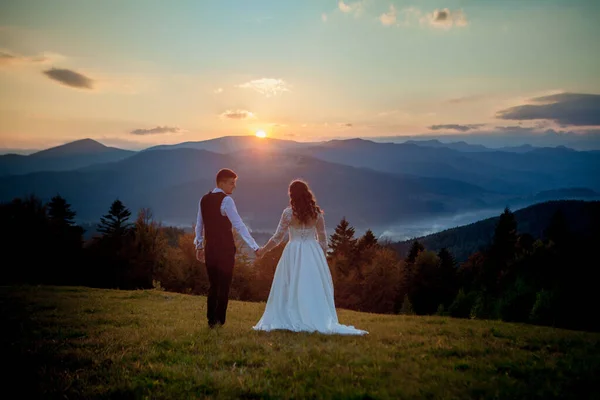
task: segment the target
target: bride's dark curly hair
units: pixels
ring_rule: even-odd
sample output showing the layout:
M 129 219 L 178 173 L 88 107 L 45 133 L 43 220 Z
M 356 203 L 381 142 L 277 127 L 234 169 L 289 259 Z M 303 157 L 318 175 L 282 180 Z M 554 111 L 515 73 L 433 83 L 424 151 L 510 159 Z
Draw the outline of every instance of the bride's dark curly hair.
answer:
M 318 216 L 322 211 L 316 203 L 316 200 L 314 195 L 306 182 L 297 179 L 292 181 L 289 187 L 290 204 L 292 208 L 293 214 L 300 222 L 307 223 L 312 220 L 316 220 Z

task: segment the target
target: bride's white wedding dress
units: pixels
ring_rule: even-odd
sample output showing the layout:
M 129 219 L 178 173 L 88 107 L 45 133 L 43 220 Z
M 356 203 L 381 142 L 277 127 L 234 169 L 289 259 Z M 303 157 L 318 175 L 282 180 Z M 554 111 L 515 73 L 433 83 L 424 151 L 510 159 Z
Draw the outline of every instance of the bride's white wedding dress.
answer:
M 369 332 L 339 323 L 334 302 L 334 293 L 332 279 L 325 255 L 327 247 L 327 239 L 323 214 L 319 215 L 316 222 L 311 226 L 302 226 L 293 216 L 292 208 L 288 207 L 283 212 L 275 234 L 270 239 L 265 247 L 265 251 L 270 250 L 282 241 L 286 232 L 289 232 L 289 241 L 286 245 L 277 266 L 264 314 L 253 329 L 262 331 L 281 330 L 316 332 L 328 334 L 363 335 Z

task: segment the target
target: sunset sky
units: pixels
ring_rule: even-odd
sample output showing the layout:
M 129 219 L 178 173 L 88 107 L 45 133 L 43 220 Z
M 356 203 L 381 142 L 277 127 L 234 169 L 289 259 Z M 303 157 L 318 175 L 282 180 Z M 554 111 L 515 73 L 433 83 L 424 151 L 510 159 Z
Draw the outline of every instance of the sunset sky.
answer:
M 92 138 L 108 145 L 136 149 L 156 144 L 203 140 L 219 136 L 252 134 L 261 128 L 271 137 L 307 141 L 346 137 L 375 137 L 401 135 L 545 132 L 550 129 L 571 134 L 598 134 L 600 127 L 600 0 L 374 0 L 355 1 L 209 0 L 3 0 L 0 4 L 0 148 L 43 148 L 82 138 Z

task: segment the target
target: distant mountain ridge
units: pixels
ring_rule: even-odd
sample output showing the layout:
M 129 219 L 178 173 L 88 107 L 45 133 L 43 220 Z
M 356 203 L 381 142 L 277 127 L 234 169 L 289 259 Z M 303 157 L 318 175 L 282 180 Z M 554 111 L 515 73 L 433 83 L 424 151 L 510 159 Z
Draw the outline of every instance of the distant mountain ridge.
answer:
M 504 151 L 462 152 L 445 147 L 431 147 L 408 143 L 380 143 L 359 139 L 329 141 L 331 142 L 296 150 L 296 152 L 331 162 L 372 169 L 384 172 L 410 174 L 418 176 L 453 179 L 471 183 L 493 191 L 518 195 L 525 195 L 540 191 L 564 187 L 588 187 L 594 190 L 600 190 L 600 159 L 595 152 L 580 152 L 565 148 L 539 148 L 523 153 Z
M 206 150 L 217 153 L 224 154 L 232 153 L 245 150 L 258 149 L 273 151 L 278 151 L 307 147 L 317 143 L 300 142 L 289 140 L 270 138 L 259 138 L 255 136 L 226 136 L 202 141 L 192 141 L 169 145 L 164 145 L 152 146 L 143 151 L 162 150 L 171 150 L 185 148 L 191 149 Z
M 95 165 L 73 171 L 36 173 L 20 176 L 0 177 L 0 200 L 7 201 L 33 192 L 44 199 L 59 193 L 69 200 L 82 219 L 95 220 L 105 213 L 112 201 L 118 197 L 135 212 L 141 207 L 151 207 L 157 217 L 167 222 L 191 226 L 194 221 L 200 196 L 213 188 L 215 172 L 225 165 L 239 172 L 238 188 L 234 194 L 239 211 L 253 228 L 270 231 L 275 227 L 281 212 L 288 203 L 287 187 L 293 178 L 302 178 L 308 181 L 315 192 L 320 205 L 326 210 L 328 223 L 335 224 L 345 215 L 363 227 L 388 223 L 399 218 L 408 219 L 454 212 L 460 210 L 485 206 L 490 202 L 502 201 L 502 197 L 469 183 L 444 179 L 392 174 L 331 163 L 306 156 L 252 151 L 232 155 L 212 153 L 205 150 L 179 149 L 142 152 L 118 162 Z
M 277 210 L 287 205 L 286 187 L 293 178 L 307 178 L 327 212 L 329 225 L 346 216 L 359 228 L 385 231 L 389 226 L 406 228 L 408 222 L 424 219 L 396 237 L 406 237 L 404 233 L 432 231 L 420 228 L 434 219 L 443 218 L 451 224 L 457 214 L 462 221 L 508 205 L 524 206 L 543 200 L 570 198 L 591 199 L 600 189 L 600 158 L 597 152 L 582 152 L 564 148 L 534 148 L 522 152 L 500 151 L 460 151 L 432 142 L 433 146 L 411 143 L 380 143 L 358 138 L 312 143 L 301 143 L 290 140 L 262 139 L 251 136 L 229 136 L 198 142 L 190 142 L 151 148 L 137 152 L 108 147 L 92 140 L 78 141 L 27 156 L 17 156 L 18 162 L 12 165 L 11 176 L 0 176 L 0 200 L 5 201 L 32 193 L 46 198 L 58 192 L 71 201 L 81 218 L 96 221 L 118 196 L 133 210 L 150 206 L 157 217 L 169 224 L 189 226 L 193 223 L 199 197 L 214 186 L 214 175 L 219 168 L 231 167 L 241 175 L 235 197 L 252 228 L 271 231 L 278 218 Z M 15 156 L 0 156 L 0 171 L 12 160 Z M 15 173 L 15 165 L 20 166 L 20 173 Z M 434 223 L 441 228 L 446 222 Z
M 455 142 L 444 143 L 436 139 L 432 139 L 428 140 L 409 140 L 404 143 L 413 144 L 421 146 L 432 147 L 436 147 L 438 148 L 443 147 L 466 152 L 473 152 L 490 151 L 494 150 L 481 145 L 475 145 L 469 144 L 463 141 Z
M 499 151 L 519 153 L 525 153 L 533 150 L 543 148 L 541 147 L 536 147 L 529 144 L 525 144 L 517 146 L 507 146 L 496 148 L 487 147 L 480 144 L 470 144 L 464 141 L 450 142 L 443 142 L 437 139 L 419 140 L 412 139 L 403 143 L 414 144 L 429 147 L 436 147 L 438 148 L 443 147 L 464 152 L 488 152 Z M 564 146 L 558 146 L 554 148 L 567 148 Z
M 78 140 L 54 147 L 36 152 L 29 156 L 42 157 L 57 157 L 66 155 L 81 154 L 90 154 L 105 153 L 115 151 L 125 151 L 133 153 L 134 152 L 106 146 L 94 140 L 88 138 L 84 139 Z
M 13 175 L 21 175 L 34 172 L 47 171 L 64 171 L 71 170 L 99 163 L 113 162 L 121 160 L 130 156 L 136 153 L 135 151 L 121 149 L 113 147 L 109 147 L 91 139 L 82 139 L 26 155 L 9 154 L 0 156 L 0 176 Z

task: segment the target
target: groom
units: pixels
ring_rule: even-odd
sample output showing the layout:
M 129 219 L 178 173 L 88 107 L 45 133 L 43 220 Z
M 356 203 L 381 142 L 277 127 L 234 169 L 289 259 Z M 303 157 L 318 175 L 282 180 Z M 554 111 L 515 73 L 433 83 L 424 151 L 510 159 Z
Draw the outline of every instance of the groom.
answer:
M 217 187 L 202 197 L 199 203 L 194 243 L 196 247 L 196 257 L 198 261 L 205 261 L 210 285 L 207 302 L 207 313 L 208 325 L 212 328 L 218 324 L 222 325 L 225 323 L 229 292 L 235 260 L 236 249 L 232 229 L 232 225 L 248 245 L 258 255 L 259 247 L 249 232 L 239 215 L 234 202 L 230 196 L 236 188 L 237 174 L 229 169 L 220 169 L 216 176 Z M 204 241 L 202 234 L 204 228 Z

